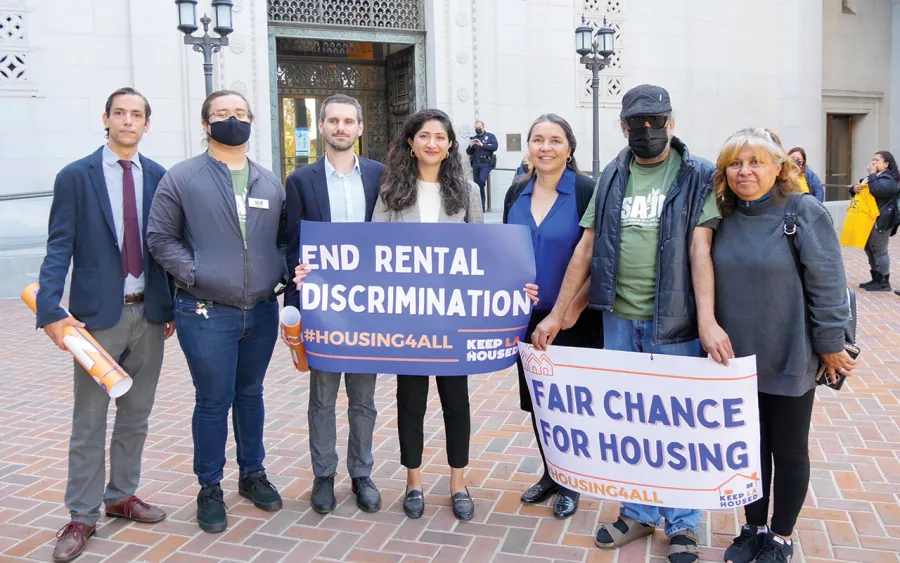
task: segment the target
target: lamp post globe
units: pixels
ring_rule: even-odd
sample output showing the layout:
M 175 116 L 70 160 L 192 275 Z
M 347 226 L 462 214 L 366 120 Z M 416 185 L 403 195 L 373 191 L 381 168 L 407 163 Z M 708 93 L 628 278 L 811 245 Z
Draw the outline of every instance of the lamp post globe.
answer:
M 197 0 L 174 0 L 178 11 L 178 24 L 177 29 L 187 35 L 191 34 L 197 30 L 196 11 Z
M 614 39 L 615 31 L 607 25 L 605 16 L 603 24 L 598 30 L 596 35 L 598 48 L 597 49 L 599 55 L 605 58 L 614 54 L 615 50 Z
M 233 31 L 233 4 L 232 0 L 212 0 L 212 6 L 214 18 L 214 31 L 224 38 Z
M 593 33 L 591 28 L 587 25 L 582 17 L 582 24 L 575 29 L 576 39 L 576 51 L 579 55 L 584 56 L 592 52 Z

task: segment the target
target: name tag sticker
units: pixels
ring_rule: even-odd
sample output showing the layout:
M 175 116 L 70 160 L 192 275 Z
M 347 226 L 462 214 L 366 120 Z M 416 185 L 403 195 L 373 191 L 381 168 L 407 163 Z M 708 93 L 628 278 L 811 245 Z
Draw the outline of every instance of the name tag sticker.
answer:
M 248 198 L 249 207 L 254 208 L 265 209 L 269 209 L 269 201 L 265 199 L 253 198 Z

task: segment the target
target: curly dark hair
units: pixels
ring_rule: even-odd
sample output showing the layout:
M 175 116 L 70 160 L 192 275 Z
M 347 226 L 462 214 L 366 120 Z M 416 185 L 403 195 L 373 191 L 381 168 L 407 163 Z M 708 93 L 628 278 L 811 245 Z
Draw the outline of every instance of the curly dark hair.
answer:
M 439 176 L 441 200 L 445 213 L 452 215 L 468 207 L 470 187 L 466 179 L 459 152 L 459 144 L 449 116 L 441 110 L 433 109 L 423 109 L 409 117 L 401 130 L 391 144 L 385 164 L 385 172 L 382 179 L 380 196 L 388 210 L 401 211 L 417 204 L 418 161 L 410 155 L 410 143 L 427 121 L 437 120 L 446 131 L 451 144 L 448 157 L 441 163 Z
M 884 161 L 888 164 L 886 171 L 896 182 L 900 183 L 900 169 L 895 158 L 890 151 L 879 151 L 875 153 L 880 155 Z

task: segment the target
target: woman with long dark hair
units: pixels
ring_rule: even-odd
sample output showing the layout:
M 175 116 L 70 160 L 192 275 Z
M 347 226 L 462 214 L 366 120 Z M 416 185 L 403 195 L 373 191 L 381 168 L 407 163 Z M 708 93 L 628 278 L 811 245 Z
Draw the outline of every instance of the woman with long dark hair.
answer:
M 555 303 L 569 262 L 583 231 L 579 224 L 593 193 L 595 181 L 580 173 L 574 155 L 577 144 L 572 128 L 566 120 L 555 114 L 544 114 L 535 120 L 528 131 L 526 156 L 533 165 L 526 175 L 516 178 L 506 194 L 504 209 L 504 223 L 527 226 L 531 232 L 537 269 L 537 284 L 540 288 L 539 303 L 532 312 L 525 339 L 529 344 L 536 325 L 547 316 Z M 528 504 L 540 503 L 557 492 L 552 511 L 557 518 L 565 518 L 574 514 L 578 507 L 579 493 L 558 485 L 551 479 L 522 364 L 520 359 L 517 363 L 519 382 L 520 409 L 530 413 L 539 451 L 544 464 L 544 471 L 539 481 L 522 494 L 521 501 Z M 602 348 L 602 318 L 591 310 L 581 314 L 574 306 L 570 308 L 573 326 L 557 334 L 554 345 Z
M 390 147 L 380 193 L 373 216 L 372 222 L 482 223 L 483 219 L 479 188 L 465 179 L 456 135 L 448 116 L 440 110 L 426 108 L 411 116 Z M 429 387 L 429 376 L 397 374 L 397 416 L 402 464 L 407 468 L 407 492 L 403 504 L 404 512 L 411 518 L 420 518 L 425 510 L 421 470 L 424 436 L 423 428 Z M 469 445 L 471 428 L 467 376 L 435 376 L 443 412 L 448 462 L 450 466 L 450 487 L 452 510 L 459 520 L 470 520 L 474 514 L 474 504 L 464 482 L 465 469 L 469 460 Z M 537 296 L 537 286 L 525 287 L 534 300 Z
M 860 284 L 860 288 L 870 291 L 890 291 L 890 260 L 888 248 L 889 238 L 896 230 L 894 222 L 894 213 L 897 202 L 897 196 L 900 191 L 900 170 L 893 155 L 887 151 L 877 151 L 866 168 L 869 176 L 851 189 L 851 196 L 861 191 L 863 183 L 867 185 L 880 211 L 865 246 L 865 252 L 869 262 L 872 279 L 868 282 Z

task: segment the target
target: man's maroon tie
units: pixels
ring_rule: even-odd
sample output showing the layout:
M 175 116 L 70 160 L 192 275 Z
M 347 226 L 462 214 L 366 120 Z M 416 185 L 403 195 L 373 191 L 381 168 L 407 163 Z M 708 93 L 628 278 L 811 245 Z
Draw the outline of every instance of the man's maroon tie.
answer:
M 139 230 L 138 216 L 135 195 L 135 187 L 132 169 L 132 160 L 118 160 L 123 169 L 123 200 L 124 238 L 122 246 L 122 253 L 123 269 L 126 275 L 131 275 L 137 279 L 143 272 L 143 266 L 141 242 Z

